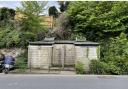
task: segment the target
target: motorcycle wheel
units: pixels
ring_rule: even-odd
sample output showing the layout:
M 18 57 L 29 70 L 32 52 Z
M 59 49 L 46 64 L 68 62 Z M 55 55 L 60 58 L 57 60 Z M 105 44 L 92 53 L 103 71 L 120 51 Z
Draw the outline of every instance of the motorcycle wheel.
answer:
M 5 68 L 4 71 L 5 74 L 8 74 L 9 70 L 8 68 Z

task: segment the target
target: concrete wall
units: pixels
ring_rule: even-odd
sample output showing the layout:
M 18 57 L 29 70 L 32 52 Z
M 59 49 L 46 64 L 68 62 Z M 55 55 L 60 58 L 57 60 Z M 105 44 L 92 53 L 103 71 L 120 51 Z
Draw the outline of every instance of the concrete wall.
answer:
M 71 65 L 75 63 L 75 49 L 73 44 L 55 44 L 53 47 L 53 59 L 52 64 L 55 65 L 63 65 L 61 66 L 67 65 Z
M 28 66 L 34 68 L 44 68 L 42 69 L 47 68 L 51 65 L 51 60 L 52 50 L 52 46 L 29 46 L 28 49 Z
M 98 54 L 97 49 L 100 47 L 96 46 L 76 46 L 73 44 L 55 44 L 51 46 L 41 45 L 43 46 L 38 46 L 30 45 L 28 48 L 28 63 L 29 63 L 28 65 L 34 68 L 47 68 L 51 66 L 52 65 L 61 65 L 63 67 L 66 65 L 73 65 L 79 61 L 85 64 L 85 70 L 89 70 L 89 66 L 90 60 L 94 59 L 98 59 Z
M 85 70 L 88 71 L 89 70 L 89 66 L 90 60 L 96 59 L 94 60 L 98 59 L 98 57 L 97 50 L 98 46 L 75 46 L 76 52 L 76 59 L 75 63 L 79 62 L 78 61 L 83 63 L 85 66 Z
M 53 57 L 52 64 L 55 65 L 62 65 L 64 61 L 64 45 L 62 44 L 55 44 L 53 47 Z
M 75 60 L 76 56 L 75 55 L 75 46 L 72 44 L 66 44 L 65 47 L 65 63 L 64 61 L 65 65 L 71 65 L 75 64 Z

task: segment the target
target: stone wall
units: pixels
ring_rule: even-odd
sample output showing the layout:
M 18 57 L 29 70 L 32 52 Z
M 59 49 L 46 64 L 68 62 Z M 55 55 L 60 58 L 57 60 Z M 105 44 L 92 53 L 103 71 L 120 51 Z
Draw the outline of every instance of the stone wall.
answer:
M 0 49 L 0 52 L 5 55 L 11 55 L 15 58 L 21 54 L 25 52 L 25 49 L 19 48 L 13 48 L 9 49 L 3 48 L 5 49 Z

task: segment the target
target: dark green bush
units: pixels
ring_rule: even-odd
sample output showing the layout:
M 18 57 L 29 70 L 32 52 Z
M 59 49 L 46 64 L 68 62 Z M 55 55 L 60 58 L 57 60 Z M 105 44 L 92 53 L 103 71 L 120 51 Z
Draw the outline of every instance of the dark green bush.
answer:
M 98 60 L 92 60 L 90 64 L 90 72 L 94 74 L 106 74 L 107 66 L 107 64 L 103 62 L 101 62 Z
M 121 33 L 119 37 L 113 38 L 110 39 L 106 45 L 106 43 L 103 45 L 102 46 L 101 52 L 103 53 L 101 57 L 102 58 L 98 60 L 100 61 L 94 60 L 92 60 L 90 65 L 90 69 L 91 73 L 98 74 L 112 74 L 119 75 L 124 74 L 122 75 L 127 74 L 128 74 L 128 40 L 126 34 L 122 33 Z
M 76 72 L 78 74 L 84 74 L 85 72 L 84 64 L 83 63 L 78 61 L 75 66 Z
M 98 60 L 92 60 L 90 64 L 90 72 L 94 74 L 106 74 L 121 75 L 128 74 L 128 62 L 126 62 L 126 59 L 122 59 L 122 60 L 117 59 L 115 62 L 111 61 L 107 62 L 105 62 Z
M 14 47 L 18 45 L 20 41 L 19 35 L 19 31 L 15 30 L 10 29 L 12 28 L 6 27 L 0 30 L 0 48 L 5 48 L 5 47 L 9 48 L 10 47 Z

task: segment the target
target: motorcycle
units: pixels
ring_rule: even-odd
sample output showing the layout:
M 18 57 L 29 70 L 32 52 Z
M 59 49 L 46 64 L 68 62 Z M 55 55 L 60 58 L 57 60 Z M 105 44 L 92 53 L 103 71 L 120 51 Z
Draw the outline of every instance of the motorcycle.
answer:
M 8 74 L 10 70 L 14 69 L 15 60 L 14 57 L 13 57 L 9 55 L 2 57 L 0 61 L 0 72 L 5 72 L 3 73 Z
M 0 73 L 2 73 L 2 64 L 0 60 Z
M 15 60 L 12 56 L 5 56 L 3 63 L 3 72 L 6 74 L 8 74 L 10 70 L 14 68 L 14 64 Z
M 4 64 L 4 67 L 3 72 L 6 74 L 8 74 L 11 69 L 15 67 L 14 66 L 13 64 Z

